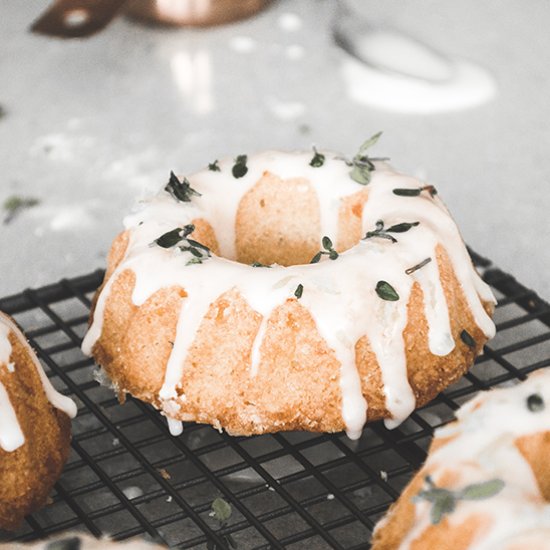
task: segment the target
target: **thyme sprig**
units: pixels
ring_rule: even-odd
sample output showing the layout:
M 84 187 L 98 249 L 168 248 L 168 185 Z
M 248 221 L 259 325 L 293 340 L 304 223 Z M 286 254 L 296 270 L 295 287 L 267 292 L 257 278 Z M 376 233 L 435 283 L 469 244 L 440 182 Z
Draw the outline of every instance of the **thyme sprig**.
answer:
M 405 270 L 405 274 L 409 275 L 420 269 L 432 261 L 431 257 L 427 257 L 427 258 L 423 260 L 414 266 L 411 267 Z
M 23 197 L 16 195 L 12 195 L 5 200 L 3 204 L 3 208 L 6 213 L 2 223 L 8 224 L 20 214 L 24 210 L 34 207 L 40 203 L 39 199 L 32 197 Z
M 320 261 L 322 255 L 328 255 L 331 260 L 336 260 L 339 255 L 337 251 L 333 248 L 332 240 L 328 236 L 324 236 L 322 240 L 322 245 L 324 250 L 320 251 L 312 258 L 310 262 L 311 264 L 316 263 Z
M 309 164 L 313 167 L 321 167 L 324 165 L 325 159 L 325 155 L 319 153 L 315 147 L 313 147 L 313 149 L 314 155 Z
M 395 195 L 406 197 L 416 197 L 421 195 L 421 193 L 425 191 L 429 193 L 430 197 L 434 198 L 437 193 L 437 189 L 432 185 L 427 185 L 422 187 L 416 188 L 397 188 L 392 190 Z
M 236 179 L 241 178 L 245 176 L 248 171 L 247 162 L 248 158 L 247 155 L 238 155 L 235 159 L 234 164 L 232 168 L 232 174 Z
M 220 529 L 221 529 L 227 525 L 228 521 L 232 515 L 232 508 L 230 504 L 222 498 L 218 497 L 211 503 L 211 510 L 209 515 L 217 521 Z M 224 548 L 231 548 L 235 549 L 239 547 L 236 542 L 230 534 L 226 534 L 221 536 L 227 547 L 222 547 L 211 541 L 207 542 L 207 550 L 224 550 Z
M 426 476 L 425 481 L 427 488 L 420 491 L 412 500 L 416 502 L 429 501 L 432 505 L 430 516 L 432 524 L 439 524 L 445 515 L 450 514 L 455 510 L 459 500 L 481 500 L 493 497 L 503 489 L 505 484 L 502 480 L 497 478 L 482 482 L 468 485 L 462 489 L 454 491 L 446 488 L 437 487 L 430 476 Z
M 461 331 L 460 336 L 461 339 L 464 344 L 471 348 L 475 348 L 476 347 L 476 343 L 474 339 L 467 330 L 466 331 L 465 329 Z
M 169 180 L 164 189 L 167 192 L 177 201 L 184 202 L 189 202 L 192 200 L 192 196 L 201 196 L 201 194 L 192 188 L 189 181 L 184 177 L 182 181 L 171 171 Z
M 217 159 L 213 162 L 208 164 L 208 170 L 218 172 L 222 171 L 221 170 L 218 163 L 219 162 Z
M 256 261 L 249 265 L 251 265 L 251 267 L 260 268 L 270 268 L 273 266 L 259 262 Z
M 388 233 L 403 233 L 419 225 L 419 222 L 405 222 L 394 225 L 386 229 L 384 226 L 383 220 L 378 220 L 375 225 L 375 230 L 367 232 L 363 240 L 376 237 L 385 239 L 389 240 L 393 243 L 398 243 L 397 239 Z
M 195 229 L 194 224 L 189 224 L 181 228 L 176 228 L 163 234 L 152 243 L 166 249 L 176 247 L 183 252 L 190 252 L 193 257 L 188 261 L 186 265 L 200 264 L 211 256 L 211 252 L 209 248 L 199 242 L 188 237 Z
M 371 178 L 371 174 L 376 168 L 373 161 L 384 161 L 389 159 L 385 157 L 369 157 L 366 151 L 376 144 L 383 132 L 378 132 L 372 136 L 362 144 L 357 153 L 352 159 L 351 164 L 353 167 L 350 172 L 350 176 L 353 180 L 362 185 L 369 185 Z
M 388 301 L 395 301 L 399 300 L 399 296 L 393 286 L 384 280 L 379 280 L 376 286 L 375 290 L 378 296 L 382 299 Z

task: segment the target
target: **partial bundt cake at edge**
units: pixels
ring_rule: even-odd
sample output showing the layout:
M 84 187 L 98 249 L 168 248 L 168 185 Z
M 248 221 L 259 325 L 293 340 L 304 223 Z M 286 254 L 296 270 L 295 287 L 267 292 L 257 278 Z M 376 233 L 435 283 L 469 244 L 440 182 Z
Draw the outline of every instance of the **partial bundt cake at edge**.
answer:
M 483 392 L 461 407 L 456 414 L 457 420 L 436 431 L 426 462 L 375 529 L 372 550 L 430 550 L 434 549 L 461 550 L 541 550 L 550 548 L 550 470 L 548 459 L 550 452 L 550 369 L 531 374 L 528 380 L 514 387 Z
M 386 164 L 349 161 L 335 153 L 286 153 L 270 151 L 252 156 L 220 161 L 182 181 L 172 175 L 168 184 L 138 212 L 126 219 L 126 230 L 116 238 L 111 249 L 104 284 L 98 292 L 83 350 L 95 356 L 118 390 L 153 404 L 167 416 L 174 434 L 179 432 L 183 419 L 207 423 L 235 434 L 252 434 L 295 429 L 332 432 L 346 429 L 350 437 L 358 438 L 366 421 L 384 418 L 393 426 L 467 371 L 494 328 L 490 316 L 495 300 L 473 267 L 457 227 L 433 187 L 396 172 Z
M 0 529 L 16 530 L 24 516 L 37 510 L 43 506 L 69 455 L 71 431 L 70 420 L 76 413 L 76 406 L 72 400 L 56 392 L 44 373 L 38 360 L 19 329 L 8 316 L 0 312 Z

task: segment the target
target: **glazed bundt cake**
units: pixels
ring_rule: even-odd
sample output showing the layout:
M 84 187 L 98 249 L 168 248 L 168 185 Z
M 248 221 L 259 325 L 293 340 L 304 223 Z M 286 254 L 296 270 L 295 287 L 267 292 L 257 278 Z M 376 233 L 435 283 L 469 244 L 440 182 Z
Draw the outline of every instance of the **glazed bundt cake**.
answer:
M 15 530 L 25 516 L 43 506 L 69 455 L 70 435 L 70 419 L 76 415 L 76 406 L 73 401 L 57 392 L 50 383 L 37 358 L 19 329 L 8 316 L 0 312 L 0 529 Z
M 96 539 L 90 536 L 79 533 L 70 533 L 56 536 L 47 540 L 25 544 L 19 543 L 0 544 L 0 549 L 11 550 L 102 550 L 111 548 L 115 550 L 160 550 L 167 547 L 151 543 L 138 539 L 133 539 L 120 542 L 115 542 L 106 538 Z
M 110 252 L 104 283 L 98 292 L 83 350 L 94 356 L 121 395 L 127 393 L 152 404 L 167 417 L 173 433 L 180 433 L 182 420 L 208 423 L 234 434 L 256 434 L 283 430 L 336 431 L 345 429 L 350 437 L 358 438 L 366 421 L 386 418 L 391 426 L 404 420 L 416 406 L 423 405 L 467 370 L 494 329 L 491 316 L 495 298 L 473 267 L 459 231 L 433 187 L 401 174 L 366 155 L 364 148 L 352 161 L 331 152 L 284 153 L 272 151 L 213 162 L 202 171 L 181 180 L 172 173 L 168 184 L 139 211 L 125 220 L 126 230 L 115 239 Z
M 484 550 L 550 549 L 550 467 L 548 461 L 550 454 L 550 369 L 530 375 L 528 380 L 514 387 L 481 393 L 456 412 L 457 421 L 437 430 L 425 464 L 376 528 L 373 539 L 373 550 L 430 550 L 434 549 L 461 550 L 471 549 Z

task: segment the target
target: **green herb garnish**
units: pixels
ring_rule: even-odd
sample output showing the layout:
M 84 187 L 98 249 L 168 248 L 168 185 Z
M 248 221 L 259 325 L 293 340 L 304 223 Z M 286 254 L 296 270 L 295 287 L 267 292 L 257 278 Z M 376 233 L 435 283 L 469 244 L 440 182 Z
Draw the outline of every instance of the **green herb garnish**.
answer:
M 493 497 L 503 489 L 505 484 L 501 479 L 494 479 L 484 482 L 469 485 L 460 490 L 454 491 L 436 486 L 430 476 L 426 476 L 425 481 L 427 488 L 419 492 L 412 500 L 415 502 L 427 501 L 432 503 L 431 514 L 431 522 L 435 525 L 440 523 L 444 516 L 453 512 L 459 500 L 481 500 Z
M 46 545 L 46 550 L 80 550 L 82 547 L 82 541 L 80 537 L 76 536 L 72 536 L 48 542 Z
M 473 337 L 470 335 L 468 331 L 464 330 L 462 330 L 461 334 L 460 332 L 460 337 L 464 344 L 465 343 L 468 347 L 472 348 L 476 348 L 476 343 Z
M 193 195 L 194 196 L 201 196 L 201 194 L 192 188 L 189 181 L 185 178 L 181 181 L 178 178 L 173 171 L 170 174 L 170 178 L 164 189 L 167 192 L 177 201 L 184 202 L 190 202 Z
M 331 240 L 328 236 L 324 236 L 322 240 L 322 245 L 324 249 L 323 251 L 319 251 L 312 259 L 309 263 L 318 263 L 320 260 L 322 255 L 328 255 L 331 260 L 336 260 L 339 255 L 337 251 L 333 249 L 333 244 Z
M 530 412 L 539 412 L 545 410 L 545 404 L 543 399 L 540 394 L 535 393 L 528 396 L 527 401 L 527 406 Z
M 375 170 L 376 168 L 373 161 L 389 160 L 386 158 L 380 158 L 370 157 L 366 154 L 367 150 L 376 144 L 383 132 L 378 132 L 362 144 L 358 152 L 354 157 L 351 163 L 353 167 L 350 173 L 350 177 L 359 184 L 368 185 L 371 179 L 371 172 Z
M 39 204 L 40 200 L 36 198 L 30 197 L 23 197 L 15 195 L 12 195 L 5 200 L 3 204 L 3 208 L 6 213 L 3 221 L 4 225 L 9 223 L 24 210 L 31 208 Z
M 190 252 L 193 258 L 190 258 L 186 265 L 200 264 L 211 256 L 211 252 L 209 248 L 195 240 L 187 238 L 195 229 L 194 224 L 189 224 L 181 228 L 176 228 L 162 235 L 152 243 L 166 249 L 176 247 L 183 252 Z
M 221 170 L 218 164 L 218 160 L 216 160 L 212 163 L 209 163 L 208 166 L 208 170 L 213 171 L 219 172 Z
M 405 222 L 391 226 L 390 228 L 384 229 L 384 223 L 381 219 L 376 222 L 376 227 L 374 231 L 368 231 L 363 239 L 364 240 L 375 237 L 383 238 L 389 240 L 393 243 L 397 243 L 397 239 L 388 233 L 403 233 L 414 227 L 419 225 L 419 222 L 413 222 L 411 223 Z
M 302 284 L 299 284 L 296 288 L 294 294 L 294 296 L 298 299 L 300 299 L 302 297 L 303 291 L 304 288 Z
M 218 522 L 220 529 L 226 525 L 232 514 L 232 508 L 230 504 L 222 498 L 218 497 L 212 502 L 210 516 L 214 518 Z M 238 546 L 236 542 L 230 534 L 225 535 L 220 536 L 227 545 L 226 547 L 220 547 L 211 541 L 207 542 L 207 550 L 225 550 L 225 548 L 231 548 L 236 549 Z
M 252 263 L 251 266 L 257 268 L 270 268 L 273 266 L 265 264 L 256 261 Z
M 405 270 L 405 274 L 409 275 L 420 269 L 432 261 L 430 256 L 422 261 L 418 264 L 412 267 Z
M 247 155 L 240 155 L 236 157 L 234 166 L 232 168 L 232 173 L 235 178 L 240 178 L 246 175 L 248 171 L 247 162 Z
M 375 290 L 378 296 L 382 299 L 388 301 L 395 301 L 399 300 L 399 295 L 395 290 L 392 285 L 385 281 L 382 280 L 377 283 Z
M 314 155 L 312 159 L 309 164 L 313 167 L 321 167 L 324 165 L 325 159 L 325 155 L 322 154 L 317 151 L 315 147 L 313 147 Z
M 395 195 L 407 197 L 415 197 L 420 196 L 423 191 L 428 192 L 432 198 L 437 194 L 436 188 L 432 185 L 429 185 L 418 188 L 401 188 L 393 189 L 393 192 Z

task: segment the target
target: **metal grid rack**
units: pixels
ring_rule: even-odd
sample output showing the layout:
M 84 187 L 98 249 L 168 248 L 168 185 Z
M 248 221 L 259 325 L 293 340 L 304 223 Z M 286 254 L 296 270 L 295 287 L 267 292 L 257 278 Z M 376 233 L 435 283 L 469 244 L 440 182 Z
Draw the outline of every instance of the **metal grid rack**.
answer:
M 497 333 L 471 371 L 427 406 L 417 411 L 397 429 L 389 432 L 380 422 L 369 426 L 357 443 L 340 434 L 283 433 L 246 438 L 229 436 L 206 426 L 189 424 L 179 438 L 170 437 L 163 418 L 148 406 L 131 398 L 121 407 L 112 392 L 94 381 L 94 362 L 81 354 L 80 341 L 86 329 L 91 296 L 102 280 L 102 271 L 0 299 L 0 309 L 12 314 L 25 331 L 56 387 L 76 400 L 80 411 L 73 425 L 72 454 L 48 506 L 27 519 L 18 534 L 0 533 L 0 540 L 31 540 L 67 530 L 84 530 L 96 536 L 108 534 L 119 540 L 140 535 L 176 548 L 227 548 L 229 539 L 241 549 L 291 548 L 296 549 L 349 549 L 368 548 L 372 528 L 423 461 L 434 429 L 451 419 L 454 411 L 476 392 L 525 377 L 530 372 L 550 365 L 550 306 L 538 296 L 476 254 L 471 255 L 500 300 L 496 312 Z M 210 515 L 213 500 L 219 497 L 231 505 L 232 515 L 224 525 Z

